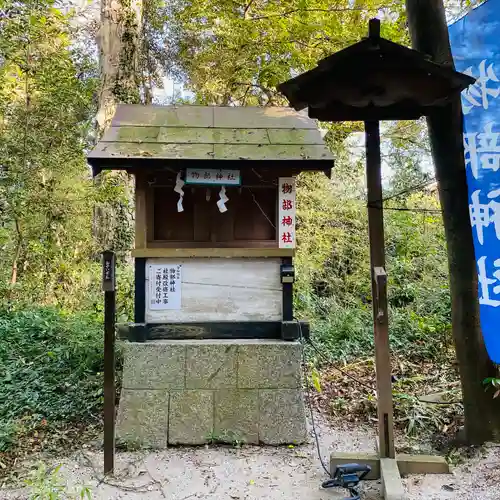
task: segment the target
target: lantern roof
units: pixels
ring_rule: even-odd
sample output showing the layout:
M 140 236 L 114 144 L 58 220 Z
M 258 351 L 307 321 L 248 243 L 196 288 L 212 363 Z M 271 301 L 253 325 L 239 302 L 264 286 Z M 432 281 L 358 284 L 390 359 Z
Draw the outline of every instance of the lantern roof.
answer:
M 442 106 L 450 102 L 451 97 L 475 82 L 474 78 L 454 70 L 451 66 L 434 63 L 425 54 L 380 37 L 380 20 L 371 19 L 369 36 L 361 41 L 350 46 L 319 61 L 316 67 L 279 85 L 278 90 L 285 95 L 295 110 L 301 110 L 308 107 L 309 117 L 327 121 L 386 120 L 415 119 L 428 114 L 437 106 Z
M 138 105 L 124 104 L 118 106 L 110 127 L 87 157 L 95 175 L 104 169 L 133 169 L 148 167 L 180 167 L 243 168 L 247 167 L 290 168 L 297 170 L 317 170 L 329 173 L 333 165 L 333 156 L 324 143 L 316 121 L 287 107 L 228 107 L 188 105 L 170 106 Z

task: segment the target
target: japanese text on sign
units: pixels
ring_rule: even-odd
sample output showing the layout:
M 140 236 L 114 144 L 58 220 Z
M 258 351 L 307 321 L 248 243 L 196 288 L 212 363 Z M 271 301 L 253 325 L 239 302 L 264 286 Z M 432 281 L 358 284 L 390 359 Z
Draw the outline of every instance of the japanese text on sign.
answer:
M 149 308 L 152 310 L 177 310 L 181 309 L 181 278 L 182 266 L 179 264 L 172 265 L 165 264 L 161 265 L 149 265 Z
M 224 185 L 241 185 L 240 170 L 228 170 L 206 169 L 186 168 L 186 184 L 201 184 Z
M 279 248 L 295 248 L 296 244 L 295 232 L 296 220 L 296 193 L 295 178 L 291 177 L 284 178 L 279 178 L 278 188 L 279 190 L 279 203 L 278 228 Z
M 103 254 L 102 267 L 102 287 L 103 291 L 115 291 L 115 256 L 112 252 L 106 251 Z
M 490 0 L 468 14 L 458 22 L 450 26 L 450 40 L 457 70 L 476 78 L 476 82 L 461 93 L 464 116 L 464 148 L 469 198 L 469 210 L 477 265 L 481 328 L 489 356 L 495 363 L 500 363 L 500 290 L 500 88 L 500 0 Z

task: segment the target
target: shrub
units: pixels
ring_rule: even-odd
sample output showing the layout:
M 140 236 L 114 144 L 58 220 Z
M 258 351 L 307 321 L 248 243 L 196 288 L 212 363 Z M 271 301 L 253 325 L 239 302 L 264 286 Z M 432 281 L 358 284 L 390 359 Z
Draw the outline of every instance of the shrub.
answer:
M 11 445 L 17 422 L 29 420 L 35 426 L 41 423 L 45 426 L 61 422 L 95 422 L 102 403 L 102 382 L 103 340 L 102 327 L 98 317 L 81 314 L 69 315 L 59 310 L 50 308 L 34 308 L 21 310 L 0 310 L 0 423 L 0 450 L 4 451 Z

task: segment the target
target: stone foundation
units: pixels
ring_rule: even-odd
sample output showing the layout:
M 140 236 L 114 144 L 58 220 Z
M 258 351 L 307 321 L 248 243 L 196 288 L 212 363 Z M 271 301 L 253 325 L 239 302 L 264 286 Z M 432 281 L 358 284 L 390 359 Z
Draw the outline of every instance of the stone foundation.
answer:
M 118 441 L 145 447 L 164 448 L 168 445 L 197 445 L 212 441 L 254 444 L 299 444 L 306 440 L 306 421 L 301 385 L 301 360 L 302 348 L 300 343 L 269 340 L 176 340 L 125 344 L 122 389 L 116 428 Z

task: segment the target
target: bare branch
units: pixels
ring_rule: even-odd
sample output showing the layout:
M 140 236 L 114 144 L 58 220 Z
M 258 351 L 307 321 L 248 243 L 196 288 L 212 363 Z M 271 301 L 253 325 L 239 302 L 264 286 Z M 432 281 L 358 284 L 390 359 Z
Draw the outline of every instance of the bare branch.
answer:
M 329 14 L 342 12 L 367 11 L 371 9 L 367 9 L 358 7 L 351 8 L 338 8 L 324 9 L 320 8 L 302 9 L 293 9 L 289 10 L 279 13 L 262 16 L 251 17 L 247 19 L 254 21 L 257 20 L 264 20 L 273 18 L 278 17 L 286 17 L 295 14 L 301 14 L 307 12 L 321 13 L 325 13 Z M 383 9 L 392 7 L 392 5 L 384 5 L 377 8 L 378 9 Z
M 254 1 L 255 0 L 250 0 L 247 5 L 246 5 L 244 9 L 243 14 L 244 19 L 248 19 L 249 11 L 249 10 L 252 5 Z

